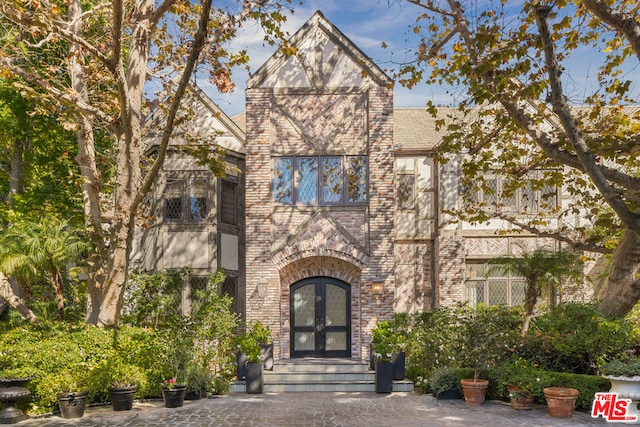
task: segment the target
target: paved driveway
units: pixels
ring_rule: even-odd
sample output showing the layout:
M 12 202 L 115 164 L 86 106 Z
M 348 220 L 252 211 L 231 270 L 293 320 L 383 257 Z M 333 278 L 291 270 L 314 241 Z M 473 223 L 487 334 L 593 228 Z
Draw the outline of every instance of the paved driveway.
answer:
M 226 396 L 186 402 L 182 408 L 166 409 L 160 400 L 136 403 L 131 411 L 113 412 L 110 407 L 100 407 L 88 408 L 83 418 L 74 420 L 64 420 L 58 417 L 34 419 L 21 422 L 17 426 L 103 426 L 107 427 L 150 426 L 198 427 L 219 426 L 297 426 L 311 427 L 352 426 L 374 427 L 383 426 L 472 426 L 476 427 L 531 426 L 601 426 L 609 424 L 603 419 L 592 419 L 589 414 L 576 411 L 571 419 L 556 419 L 548 416 L 546 406 L 536 406 L 532 411 L 514 411 L 507 403 L 490 401 L 479 407 L 471 407 L 464 404 L 462 400 L 436 400 L 432 396 L 413 393 L 395 393 L 387 395 L 372 393 L 292 393 L 252 395 L 232 393 Z

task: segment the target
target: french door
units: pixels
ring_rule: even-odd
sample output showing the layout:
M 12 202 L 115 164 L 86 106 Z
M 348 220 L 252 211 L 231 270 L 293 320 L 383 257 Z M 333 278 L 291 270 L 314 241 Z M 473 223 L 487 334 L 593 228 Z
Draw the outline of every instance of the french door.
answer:
M 351 288 L 347 283 L 328 277 L 313 277 L 298 282 L 292 285 L 290 294 L 291 314 L 291 357 L 351 357 Z

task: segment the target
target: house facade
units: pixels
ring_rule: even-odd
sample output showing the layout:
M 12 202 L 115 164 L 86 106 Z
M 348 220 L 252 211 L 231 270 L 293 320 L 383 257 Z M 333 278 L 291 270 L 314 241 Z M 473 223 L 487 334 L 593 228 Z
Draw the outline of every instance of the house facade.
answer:
M 134 264 L 149 270 L 190 266 L 196 278 L 224 267 L 230 279 L 223 291 L 234 297 L 236 309 L 246 322 L 259 320 L 273 330 L 275 358 L 314 357 L 367 358 L 372 327 L 379 321 L 393 318 L 394 313 L 429 311 L 440 305 L 454 305 L 460 302 L 517 305 L 524 301 L 524 280 L 500 272 L 488 274 L 488 260 L 503 255 L 515 255 L 538 248 L 557 249 L 558 242 L 508 230 L 510 226 L 497 220 L 481 225 L 455 221 L 443 213 L 463 204 L 459 169 L 454 159 L 442 167 L 434 161 L 434 149 L 443 136 L 436 132 L 435 119 L 424 109 L 393 109 L 393 81 L 318 11 L 290 40 L 296 55 L 275 54 L 247 81 L 245 113 L 230 119 L 196 88 L 190 99 L 200 121 L 192 124 L 198 137 L 212 138 L 227 149 L 228 175 L 216 179 L 175 143 L 151 199 L 154 224 L 140 231 Z M 200 203 L 193 182 L 206 176 L 206 207 L 195 221 L 177 221 L 173 206 L 179 203 L 186 213 Z M 514 204 L 531 203 L 544 195 L 549 204 L 562 205 L 566 200 L 559 189 L 547 188 L 514 198 Z M 578 286 L 565 292 L 565 298 L 589 301 L 591 294 Z M 594 261 L 586 268 L 595 271 L 598 267 Z M 496 189 L 500 186 L 500 177 L 495 177 Z M 190 292 L 185 286 L 185 305 Z

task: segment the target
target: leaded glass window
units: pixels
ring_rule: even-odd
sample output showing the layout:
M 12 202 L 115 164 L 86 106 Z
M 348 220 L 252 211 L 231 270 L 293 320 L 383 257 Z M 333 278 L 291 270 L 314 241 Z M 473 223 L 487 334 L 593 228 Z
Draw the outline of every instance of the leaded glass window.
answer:
M 367 164 L 365 156 L 353 156 L 351 157 L 347 157 L 347 174 L 348 196 L 348 201 L 351 203 L 356 203 L 365 202 L 367 199 Z
M 208 179 L 198 178 L 196 179 L 169 179 L 166 185 L 164 194 L 165 202 L 165 210 L 164 215 L 166 221 L 189 222 L 197 222 L 206 220 L 208 209 L 207 203 L 208 195 Z
M 314 157 L 302 157 L 297 159 L 297 184 L 298 202 L 302 203 L 317 204 L 318 198 L 318 159 Z
M 501 305 L 515 306 L 522 305 L 524 301 L 526 286 L 523 278 L 509 273 L 506 269 L 502 268 L 497 264 L 489 264 L 487 260 L 467 260 L 466 265 L 466 272 L 465 295 L 466 300 L 473 306 L 478 303 L 485 303 L 488 305 Z
M 279 157 L 273 159 L 273 169 L 271 189 L 274 202 L 284 204 L 336 205 L 363 204 L 368 201 L 368 158 L 364 156 L 307 156 L 303 157 Z
M 325 157 L 322 164 L 323 170 L 322 193 L 323 201 L 326 203 L 340 203 L 342 200 L 342 157 Z
M 398 176 L 398 193 L 397 195 L 398 207 L 402 209 L 414 209 L 415 175 L 403 174 Z
M 272 190 L 273 200 L 279 203 L 290 204 L 293 200 L 292 184 L 293 172 L 293 158 L 275 158 L 273 164 Z

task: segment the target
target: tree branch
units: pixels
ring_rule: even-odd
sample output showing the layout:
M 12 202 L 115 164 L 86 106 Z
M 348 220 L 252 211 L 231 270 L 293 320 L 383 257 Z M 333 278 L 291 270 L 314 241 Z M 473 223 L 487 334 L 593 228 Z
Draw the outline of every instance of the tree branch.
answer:
M 144 197 L 150 190 L 164 161 L 167 152 L 169 141 L 172 135 L 175 118 L 179 109 L 185 91 L 188 85 L 196 63 L 205 44 L 208 31 L 207 29 L 210 18 L 211 5 L 213 0 L 205 0 L 202 4 L 202 10 L 197 31 L 193 41 L 187 62 L 174 95 L 168 114 L 161 141 L 158 155 L 144 180 L 140 190 L 132 204 L 132 213 L 134 213 Z
M 589 149 L 576 122 L 571 113 L 569 105 L 563 92 L 562 84 L 560 80 L 561 70 L 556 58 L 556 54 L 547 19 L 550 8 L 541 6 L 535 9 L 536 20 L 540 33 L 540 37 L 543 47 L 551 90 L 551 102 L 554 112 L 558 117 L 567 136 L 576 152 L 578 158 L 584 169 L 607 202 L 627 226 L 640 236 L 640 215 L 629 210 L 619 193 L 613 189 L 600 169 Z
M 13 64 L 12 59 L 0 56 L 0 65 L 25 80 L 40 87 L 50 94 L 86 113 L 94 115 L 107 123 L 111 124 L 113 122 L 113 118 L 101 110 L 93 106 L 82 101 L 77 95 L 60 90 L 46 80 L 35 74 L 30 73 L 18 66 Z
M 612 8 L 603 0 L 583 0 L 582 2 L 588 10 L 603 21 L 624 34 L 628 39 L 639 60 L 640 60 L 640 23 L 634 15 L 613 12 Z

